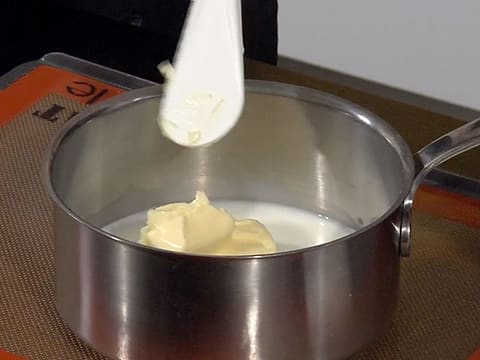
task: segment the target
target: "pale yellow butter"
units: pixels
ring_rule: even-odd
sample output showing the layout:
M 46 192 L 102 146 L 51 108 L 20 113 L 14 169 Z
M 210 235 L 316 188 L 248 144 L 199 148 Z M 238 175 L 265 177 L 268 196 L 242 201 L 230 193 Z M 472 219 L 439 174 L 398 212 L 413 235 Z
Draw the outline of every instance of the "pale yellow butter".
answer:
M 157 120 L 163 135 L 173 140 L 175 139 L 180 140 L 183 145 L 188 146 L 195 146 L 201 141 L 205 130 L 211 129 L 215 125 L 218 114 L 225 102 L 224 98 L 209 91 L 197 91 L 192 93 L 186 98 L 182 102 L 174 104 L 174 106 L 161 107 Z M 158 69 L 165 79 L 165 87 L 175 76 L 175 69 L 169 61 L 164 61 L 158 65 Z
M 199 191 L 192 203 L 173 203 L 150 210 L 147 215 L 147 225 L 141 229 L 141 243 L 155 247 L 170 250 L 200 254 L 235 255 L 244 255 L 259 254 L 275 252 L 277 248 L 268 230 L 258 221 L 251 219 L 235 220 L 226 210 L 216 208 L 210 203 L 206 195 Z

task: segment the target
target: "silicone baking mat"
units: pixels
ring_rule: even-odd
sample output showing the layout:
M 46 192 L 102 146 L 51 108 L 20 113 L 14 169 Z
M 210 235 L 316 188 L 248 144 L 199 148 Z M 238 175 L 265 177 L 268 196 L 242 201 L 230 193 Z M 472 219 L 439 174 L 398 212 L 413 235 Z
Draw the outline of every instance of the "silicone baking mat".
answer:
M 39 171 L 44 149 L 56 130 L 73 115 L 89 105 L 115 95 L 124 90 L 89 77 L 43 64 L 30 70 L 0 93 L 0 348 L 33 360 L 70 359 L 104 359 L 74 335 L 64 324 L 55 309 L 53 288 L 52 205 L 42 188 Z M 384 337 L 352 358 L 356 360 L 377 359 L 465 359 L 480 346 L 480 230 L 478 225 L 480 203 L 437 189 L 423 188 L 417 200 L 414 216 L 413 251 L 410 258 L 402 259 L 399 302 L 391 327 Z M 455 209 L 453 219 L 469 218 L 469 225 L 447 219 L 430 210 L 439 208 L 440 204 L 449 209 Z M 9 359 L 8 354 L 0 351 L 0 359 Z

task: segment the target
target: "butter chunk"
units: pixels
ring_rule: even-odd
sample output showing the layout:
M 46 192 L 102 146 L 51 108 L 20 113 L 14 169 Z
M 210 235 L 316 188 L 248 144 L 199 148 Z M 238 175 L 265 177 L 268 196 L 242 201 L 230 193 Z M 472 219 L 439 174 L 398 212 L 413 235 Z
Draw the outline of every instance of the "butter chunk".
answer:
M 141 243 L 147 245 L 163 249 L 191 253 L 217 255 L 249 255 L 275 252 L 277 248 L 267 228 L 258 221 L 251 219 L 235 220 L 226 210 L 216 208 L 210 203 L 206 195 L 202 192 L 198 191 L 194 200 L 190 203 L 172 203 L 150 210 L 147 215 L 147 224 L 141 230 Z

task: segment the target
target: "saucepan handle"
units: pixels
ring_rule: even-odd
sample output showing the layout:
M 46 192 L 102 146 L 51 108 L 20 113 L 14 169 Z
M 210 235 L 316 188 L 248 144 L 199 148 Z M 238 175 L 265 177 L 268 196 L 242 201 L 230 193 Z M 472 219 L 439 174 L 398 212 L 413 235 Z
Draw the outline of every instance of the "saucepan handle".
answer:
M 415 169 L 415 178 L 410 192 L 403 203 L 403 209 L 402 220 L 400 230 L 400 254 L 407 257 L 410 253 L 411 241 L 411 214 L 414 196 L 419 186 L 424 178 L 432 169 L 453 157 L 480 145 L 480 117 L 446 134 L 435 140 L 423 148 L 414 155 Z

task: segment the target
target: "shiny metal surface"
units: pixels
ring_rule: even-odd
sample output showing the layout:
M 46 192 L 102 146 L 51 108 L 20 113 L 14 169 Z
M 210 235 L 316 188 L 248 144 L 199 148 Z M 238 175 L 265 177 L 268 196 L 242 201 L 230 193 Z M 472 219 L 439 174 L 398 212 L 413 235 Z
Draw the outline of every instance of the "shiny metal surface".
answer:
M 5 89 L 16 81 L 27 73 L 31 71 L 39 65 L 39 62 L 35 61 L 31 61 L 19 65 L 4 74 L 0 74 L 0 90 Z
M 395 305 L 399 270 L 399 244 L 402 204 L 411 189 L 415 171 L 412 154 L 398 134 L 374 115 L 348 102 L 316 91 L 282 84 L 249 82 L 245 111 L 236 128 L 223 140 L 206 148 L 185 149 L 167 141 L 160 134 L 155 121 L 161 89 L 157 87 L 133 91 L 88 109 L 66 125 L 50 145 L 44 171 L 46 186 L 55 203 L 56 300 L 59 311 L 73 331 L 102 353 L 120 359 L 343 359 L 380 335 L 388 325 Z M 233 257 L 195 256 L 152 249 L 108 234 L 100 228 L 118 218 L 167 202 L 189 200 L 197 189 L 205 190 L 212 199 L 271 201 L 333 216 L 359 230 L 352 235 L 327 244 L 274 255 Z
M 425 177 L 432 169 L 453 157 L 480 145 L 480 117 L 446 134 L 427 145 L 415 154 L 414 158 L 416 175 L 410 192 L 404 202 L 403 209 L 400 245 L 401 255 L 406 256 L 410 255 L 411 243 L 411 214 L 414 198 L 416 191 Z
M 423 184 L 432 187 L 444 190 L 445 191 L 474 199 L 480 200 L 480 180 L 446 171 L 441 171 L 437 168 L 434 168 L 424 179 Z
M 55 159 L 51 169 L 55 191 L 67 206 L 81 218 L 98 227 L 133 212 L 149 208 L 159 203 L 190 199 L 195 189 L 204 189 L 212 198 L 272 201 L 332 215 L 356 228 L 371 224 L 401 203 L 410 189 L 410 183 L 413 178 L 413 163 L 409 149 L 395 131 L 375 116 L 343 100 L 308 89 L 271 83 L 251 82 L 247 105 L 239 125 L 223 139 L 214 145 L 196 150 L 180 147 L 161 137 L 155 121 L 160 88 L 153 87 L 134 91 L 85 111 L 63 129 L 51 151 Z

